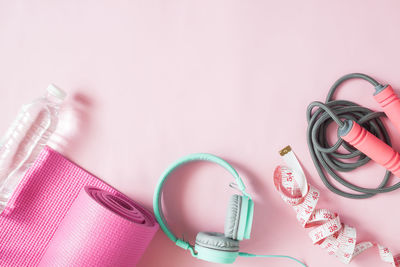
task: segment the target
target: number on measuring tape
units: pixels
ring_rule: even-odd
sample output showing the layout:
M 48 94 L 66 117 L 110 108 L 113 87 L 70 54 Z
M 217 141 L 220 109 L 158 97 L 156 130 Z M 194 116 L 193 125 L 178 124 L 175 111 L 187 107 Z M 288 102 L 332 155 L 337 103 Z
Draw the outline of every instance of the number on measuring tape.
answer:
M 326 209 L 317 209 L 316 207 L 320 194 L 318 190 L 308 183 L 300 164 L 289 145 L 280 152 L 280 153 L 288 167 L 284 166 L 279 166 L 275 169 L 274 176 L 274 183 L 275 187 L 285 202 L 292 206 L 296 213 L 297 219 L 302 226 L 306 228 L 315 227 L 308 233 L 313 243 L 318 245 L 327 250 L 328 254 L 336 256 L 341 262 L 348 263 L 355 257 L 361 253 L 372 247 L 378 247 L 379 254 L 382 261 L 387 262 L 399 267 L 400 265 L 400 254 L 394 257 L 389 248 L 370 242 L 365 242 L 357 243 L 356 238 L 356 229 L 345 224 L 342 224 L 338 215 Z

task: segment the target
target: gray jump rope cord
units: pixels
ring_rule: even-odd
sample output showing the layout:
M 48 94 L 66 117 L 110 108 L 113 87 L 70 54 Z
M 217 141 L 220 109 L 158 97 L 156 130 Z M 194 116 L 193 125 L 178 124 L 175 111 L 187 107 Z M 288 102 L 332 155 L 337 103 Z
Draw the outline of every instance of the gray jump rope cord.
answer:
M 358 150 L 346 143 L 338 136 L 337 142 L 331 146 L 326 137 L 328 125 L 334 121 L 341 127 L 343 126 L 343 119 L 349 119 L 355 121 L 370 132 L 386 143 L 391 147 L 391 140 L 380 118 L 386 116 L 383 112 L 375 112 L 350 101 L 342 100 L 333 100 L 333 96 L 339 86 L 347 80 L 356 78 L 365 80 L 373 85 L 377 91 L 384 87 L 372 78 L 364 74 L 358 73 L 353 73 L 344 76 L 337 80 L 330 89 L 326 99 L 325 103 L 315 101 L 310 104 L 307 109 L 307 119 L 308 123 L 307 134 L 307 141 L 310 153 L 314 164 L 325 186 L 333 192 L 344 197 L 356 199 L 363 199 L 371 197 L 379 193 L 389 192 L 400 188 L 400 182 L 388 187 L 387 185 L 392 172 L 386 171 L 382 181 L 377 188 L 365 188 L 353 184 L 339 176 L 337 172 L 349 172 L 368 163 L 370 159 Z M 327 173 L 338 182 L 349 189 L 355 191 L 354 193 L 347 192 L 340 189 L 331 183 L 326 174 Z M 342 153 L 338 152 L 339 147 L 343 147 L 348 152 Z M 346 162 L 341 160 L 354 159 L 354 161 Z M 317 108 L 314 112 L 314 108 Z

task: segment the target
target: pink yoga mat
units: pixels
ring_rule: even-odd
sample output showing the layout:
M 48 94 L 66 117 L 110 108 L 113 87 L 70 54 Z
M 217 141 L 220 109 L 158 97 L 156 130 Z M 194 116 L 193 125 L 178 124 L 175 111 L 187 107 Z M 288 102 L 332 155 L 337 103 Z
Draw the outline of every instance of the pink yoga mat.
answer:
M 158 226 L 152 214 L 139 205 L 97 178 L 71 162 L 55 151 L 47 147 L 43 150 L 35 164 L 29 170 L 18 187 L 10 202 L 10 209 L 0 214 L 0 266 L 44 266 L 49 267 L 60 266 L 135 266 L 139 260 L 158 229 Z

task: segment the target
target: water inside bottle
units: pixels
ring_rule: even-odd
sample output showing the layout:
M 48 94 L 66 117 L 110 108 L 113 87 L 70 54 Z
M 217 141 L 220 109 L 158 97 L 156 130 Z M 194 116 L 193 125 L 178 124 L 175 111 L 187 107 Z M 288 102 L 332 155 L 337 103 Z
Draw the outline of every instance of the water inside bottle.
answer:
M 24 106 L 4 137 L 0 149 L 0 212 L 5 208 L 9 200 L 26 172 L 34 162 L 56 128 L 58 120 L 58 110 L 62 99 L 55 96 L 49 91 L 46 97 L 42 98 Z

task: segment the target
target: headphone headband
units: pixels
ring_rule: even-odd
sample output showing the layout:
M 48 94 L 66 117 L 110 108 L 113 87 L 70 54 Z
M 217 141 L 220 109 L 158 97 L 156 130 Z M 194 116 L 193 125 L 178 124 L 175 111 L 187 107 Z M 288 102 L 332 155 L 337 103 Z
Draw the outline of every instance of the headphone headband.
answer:
M 185 156 L 177 160 L 168 167 L 161 176 L 159 180 L 158 184 L 156 188 L 153 200 L 153 204 L 155 216 L 165 234 L 177 245 L 182 248 L 190 250 L 193 256 L 196 256 L 193 247 L 187 242 L 183 240 L 177 238 L 174 234 L 169 228 L 164 215 L 162 211 L 162 204 L 161 200 L 162 190 L 164 184 L 167 179 L 174 170 L 184 164 L 194 161 L 207 161 L 215 163 L 219 165 L 229 171 L 235 179 L 239 189 L 243 194 L 251 199 L 249 195 L 245 192 L 245 186 L 242 180 L 236 170 L 227 162 L 221 158 L 211 154 L 203 153 L 198 153 Z

